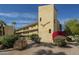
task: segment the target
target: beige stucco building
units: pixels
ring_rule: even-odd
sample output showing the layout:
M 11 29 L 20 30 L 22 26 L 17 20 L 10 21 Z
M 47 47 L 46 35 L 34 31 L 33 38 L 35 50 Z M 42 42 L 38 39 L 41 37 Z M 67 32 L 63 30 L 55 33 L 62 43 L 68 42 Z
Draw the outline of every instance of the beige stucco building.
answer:
M 14 31 L 13 26 L 10 26 L 5 23 L 4 22 L 0 20 L 0 36 L 9 35 L 14 35 Z
M 53 42 L 52 37 L 52 33 L 55 31 L 60 31 L 60 24 L 56 17 L 57 17 L 57 12 L 54 6 L 55 5 L 45 5 L 43 6 L 39 6 L 38 9 L 38 22 L 31 24 L 17 30 L 16 33 L 22 35 L 22 36 L 26 36 L 26 37 L 32 34 L 38 34 L 41 39 L 41 42 L 52 43 Z
M 17 30 L 16 29 L 16 34 L 19 34 L 24 37 L 27 37 L 32 34 L 38 34 L 38 23 L 36 22 L 34 23 L 33 23 L 29 25 L 23 27 Z

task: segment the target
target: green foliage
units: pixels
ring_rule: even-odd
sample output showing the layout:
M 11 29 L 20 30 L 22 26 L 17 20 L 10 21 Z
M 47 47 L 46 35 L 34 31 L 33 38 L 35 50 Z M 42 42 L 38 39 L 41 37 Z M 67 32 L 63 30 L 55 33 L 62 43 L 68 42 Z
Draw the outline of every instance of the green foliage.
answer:
M 40 39 L 38 35 L 37 34 L 34 34 L 30 35 L 31 40 L 37 43 L 40 43 Z
M 56 45 L 62 47 L 62 46 L 66 46 L 67 42 L 66 44 L 65 39 L 55 39 L 54 42 Z
M 79 36 L 75 36 L 75 40 L 78 44 L 79 42 Z
M 12 35 L 8 36 L 1 36 L 0 39 L 1 42 L 5 47 L 10 48 L 8 47 L 13 47 L 14 42 L 19 39 L 19 36 L 17 35 Z
M 79 34 L 79 21 L 77 19 L 73 19 L 71 20 L 67 20 L 69 21 L 65 22 L 65 29 L 64 27 L 65 32 L 69 35 L 72 35 Z

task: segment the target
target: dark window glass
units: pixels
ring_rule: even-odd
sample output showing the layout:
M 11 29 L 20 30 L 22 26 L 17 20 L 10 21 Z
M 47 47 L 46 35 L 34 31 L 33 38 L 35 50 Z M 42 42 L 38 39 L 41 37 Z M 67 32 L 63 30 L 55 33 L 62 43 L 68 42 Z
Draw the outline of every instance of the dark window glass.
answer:
M 62 25 L 60 23 L 60 30 L 62 30 Z
M 41 22 L 41 18 L 40 16 L 40 20 Z
M 51 29 L 49 29 L 49 33 L 51 33 Z

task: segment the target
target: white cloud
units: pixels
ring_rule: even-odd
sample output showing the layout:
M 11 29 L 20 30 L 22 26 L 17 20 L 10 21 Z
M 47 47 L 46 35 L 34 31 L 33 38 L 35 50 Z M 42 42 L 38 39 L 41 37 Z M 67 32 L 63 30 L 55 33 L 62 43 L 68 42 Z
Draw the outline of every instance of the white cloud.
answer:
M 0 13 L 1 16 L 12 17 L 18 17 L 18 13 Z
M 38 17 L 34 14 L 32 13 L 24 13 L 20 15 L 23 17 L 34 18 Z
M 19 27 L 24 26 L 22 25 L 27 25 L 27 24 L 37 21 L 35 20 L 37 17 L 37 15 L 32 13 L 20 13 L 16 12 L 6 13 L 2 12 L 4 13 L 0 12 L 0 16 L 4 16 L 2 17 L 4 18 L 6 23 L 10 25 L 12 25 L 12 22 L 14 21 L 18 24 L 15 24 Z M 8 18 L 5 18 L 6 17 Z M 15 20 L 13 20 L 13 19 L 14 19 Z
M 36 18 L 37 16 L 35 14 L 31 13 L 21 13 L 14 12 L 10 13 L 0 13 L 0 16 L 12 17 L 17 18 L 18 17 L 31 18 Z
M 62 18 L 58 18 L 59 22 L 62 24 L 63 24 L 71 18 L 64 18 L 66 19 Z

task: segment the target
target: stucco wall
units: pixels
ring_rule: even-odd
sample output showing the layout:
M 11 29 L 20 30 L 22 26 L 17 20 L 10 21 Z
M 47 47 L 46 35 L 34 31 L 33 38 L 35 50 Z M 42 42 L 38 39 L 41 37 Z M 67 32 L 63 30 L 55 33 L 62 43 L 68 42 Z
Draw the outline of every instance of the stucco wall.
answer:
M 14 34 L 14 30 L 12 26 L 5 26 L 4 31 L 5 29 L 5 35 L 13 35 Z
M 39 36 L 40 36 L 42 42 L 52 43 L 54 41 L 52 40 L 52 33 L 54 31 L 54 25 L 53 24 L 54 24 L 54 5 L 45 5 L 45 6 L 41 6 L 39 7 L 39 11 L 38 11 L 38 25 L 39 25 L 38 31 L 39 31 Z M 51 29 L 51 33 L 49 33 L 49 29 Z M 40 18 L 41 18 L 41 21 L 40 21 Z M 43 26 L 44 24 L 45 26 Z M 47 24 L 46 24 L 47 23 Z M 46 24 L 46 25 L 45 24 Z

